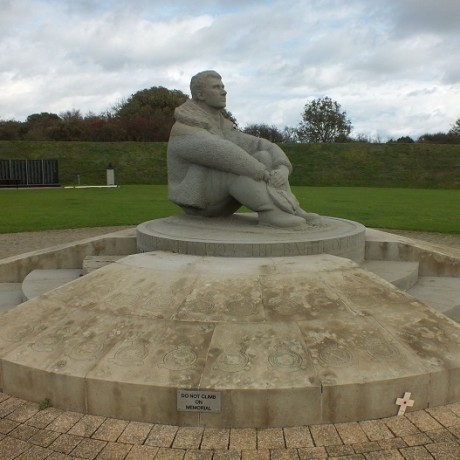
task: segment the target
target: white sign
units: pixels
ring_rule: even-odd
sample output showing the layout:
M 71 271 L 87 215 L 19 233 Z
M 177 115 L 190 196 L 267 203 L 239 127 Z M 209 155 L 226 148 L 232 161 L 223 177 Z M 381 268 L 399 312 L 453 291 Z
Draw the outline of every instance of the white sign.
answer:
M 218 392 L 195 390 L 183 390 L 177 389 L 177 411 L 204 412 L 217 413 L 221 411 L 221 393 Z

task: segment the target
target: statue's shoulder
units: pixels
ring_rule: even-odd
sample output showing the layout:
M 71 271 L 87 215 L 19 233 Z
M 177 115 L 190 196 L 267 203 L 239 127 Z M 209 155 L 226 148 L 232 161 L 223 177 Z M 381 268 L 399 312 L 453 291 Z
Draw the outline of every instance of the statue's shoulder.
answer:
M 199 128 L 189 124 L 183 123 L 179 121 L 176 120 L 176 121 L 173 126 L 170 133 L 170 141 L 174 138 L 178 136 L 183 136 L 196 134 L 196 133 L 201 130 Z
M 230 120 L 226 118 L 221 114 L 222 120 L 222 125 L 224 130 L 226 131 L 238 133 L 240 132 L 237 128 L 236 124 Z
M 209 125 L 209 121 L 207 116 L 205 112 L 196 104 L 192 101 L 189 100 L 184 103 L 175 109 L 174 116 L 177 122 L 187 126 L 200 127 L 205 129 Z

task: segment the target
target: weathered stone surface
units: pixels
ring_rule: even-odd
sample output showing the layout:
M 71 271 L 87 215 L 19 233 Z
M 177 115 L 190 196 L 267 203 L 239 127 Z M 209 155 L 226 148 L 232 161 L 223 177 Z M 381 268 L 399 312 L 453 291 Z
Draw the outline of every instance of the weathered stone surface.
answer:
M 15 283 L 22 282 L 27 275 L 34 269 L 81 269 L 85 257 L 103 254 L 106 255 L 128 255 L 136 252 L 136 241 L 134 229 L 129 229 L 89 238 L 76 242 L 72 242 L 58 245 L 48 248 L 19 255 L 20 256 L 13 256 L 0 260 L 0 280 L 2 283 L 13 282 Z
M 104 267 L 1 315 L 0 358 L 4 391 L 35 402 L 49 397 L 54 406 L 109 417 L 182 426 L 201 425 L 218 427 L 285 426 L 351 421 L 395 415 L 395 402 L 409 387 L 416 402 L 415 409 L 459 400 L 460 326 L 347 259 L 324 254 L 311 256 L 235 258 L 194 256 L 156 251 L 127 257 Z M 177 412 L 177 388 L 219 391 L 221 395 L 221 413 Z
M 82 270 L 78 269 L 54 269 L 52 270 L 48 269 L 44 270 L 40 269 L 36 269 L 28 274 L 23 281 L 22 285 L 22 289 L 24 300 L 28 300 L 47 292 L 82 276 Z

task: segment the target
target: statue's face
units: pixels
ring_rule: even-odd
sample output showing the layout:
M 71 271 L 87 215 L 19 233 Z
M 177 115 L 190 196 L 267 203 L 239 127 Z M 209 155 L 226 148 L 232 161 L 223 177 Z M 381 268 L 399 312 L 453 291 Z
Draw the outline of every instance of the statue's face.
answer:
M 226 93 L 222 80 L 216 77 L 209 77 L 206 82 L 206 84 L 200 92 L 198 96 L 198 99 L 203 101 L 209 106 L 215 109 L 221 109 L 225 108 L 226 104 Z

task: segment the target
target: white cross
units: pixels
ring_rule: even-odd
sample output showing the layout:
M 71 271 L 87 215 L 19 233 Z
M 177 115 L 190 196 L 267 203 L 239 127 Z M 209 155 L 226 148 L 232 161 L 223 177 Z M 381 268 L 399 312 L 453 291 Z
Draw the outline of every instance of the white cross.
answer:
M 404 415 L 407 407 L 412 407 L 414 404 L 414 400 L 410 400 L 411 394 L 410 392 L 405 392 L 403 398 L 397 398 L 395 404 L 400 406 L 399 410 L 397 415 L 400 416 L 400 415 Z

